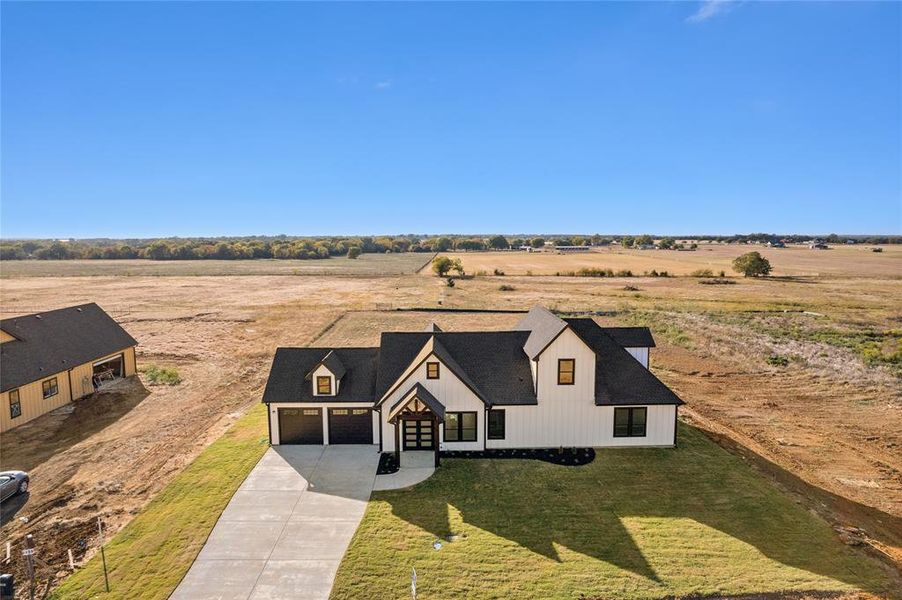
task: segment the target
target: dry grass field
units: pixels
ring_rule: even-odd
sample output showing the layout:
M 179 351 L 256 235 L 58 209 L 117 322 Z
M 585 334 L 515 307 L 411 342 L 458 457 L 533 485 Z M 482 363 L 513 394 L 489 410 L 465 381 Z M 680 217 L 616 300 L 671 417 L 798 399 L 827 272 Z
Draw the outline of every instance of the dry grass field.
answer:
M 3 538 L 18 542 L 26 531 L 34 533 L 40 552 L 65 575 L 65 549 L 86 541 L 77 558 L 94 553 L 93 518 L 102 516 L 111 534 L 123 526 L 205 447 L 259 399 L 273 351 L 278 345 L 375 344 L 381 330 L 421 329 L 432 320 L 447 330 L 504 328 L 517 319 L 515 314 L 459 313 L 391 310 L 401 308 L 460 308 L 525 310 L 537 302 L 569 313 L 591 313 L 606 324 L 649 324 L 659 345 L 652 353 L 652 369 L 688 402 L 681 414 L 762 473 L 804 507 L 821 515 L 832 526 L 859 527 L 865 533 L 836 532 L 882 565 L 902 565 L 902 389 L 898 359 L 902 316 L 899 250 L 888 247 L 880 256 L 861 248 L 765 250 L 779 273 L 793 276 L 756 280 L 736 279 L 736 285 L 701 285 L 692 277 L 608 279 L 524 275 L 581 268 L 588 259 L 593 266 L 690 272 L 698 268 L 727 269 L 731 256 L 749 248 L 719 247 L 696 252 L 632 251 L 570 256 L 505 253 L 461 254 L 468 271 L 501 269 L 509 275 L 459 280 L 453 289 L 425 274 L 396 274 L 397 262 L 385 262 L 382 273 L 345 276 L 251 274 L 271 267 L 247 263 L 159 263 L 162 271 L 138 275 L 128 260 L 114 265 L 99 261 L 64 263 L 55 276 L 44 262 L 5 263 L 0 268 L 0 304 L 4 317 L 95 300 L 115 317 L 139 340 L 139 367 L 154 364 L 177 367 L 184 383 L 166 388 L 135 383 L 112 394 L 88 399 L 2 436 L 1 467 L 31 469 L 32 493 L 17 513 L 4 515 Z M 426 257 L 416 254 L 409 273 Z M 612 257 L 638 263 L 615 264 Z M 178 272 L 186 264 L 197 272 Z M 243 275 L 222 275 L 224 268 Z
M 748 251 L 758 251 L 774 265 L 773 275 L 810 276 L 875 277 L 902 278 L 902 247 L 888 245 L 879 253 L 871 252 L 871 246 L 859 245 L 836 245 L 827 250 L 814 250 L 799 246 L 772 248 L 755 245 L 731 245 L 702 243 L 696 251 L 622 249 L 618 246 L 594 249 L 590 252 L 564 255 L 552 252 L 480 252 L 442 253 L 448 256 L 461 259 L 467 272 L 503 270 L 507 275 L 548 275 L 587 268 L 631 270 L 636 276 L 650 270 L 665 271 L 673 275 L 687 275 L 698 269 L 710 269 L 716 273 L 721 270 L 732 275 L 731 260 Z

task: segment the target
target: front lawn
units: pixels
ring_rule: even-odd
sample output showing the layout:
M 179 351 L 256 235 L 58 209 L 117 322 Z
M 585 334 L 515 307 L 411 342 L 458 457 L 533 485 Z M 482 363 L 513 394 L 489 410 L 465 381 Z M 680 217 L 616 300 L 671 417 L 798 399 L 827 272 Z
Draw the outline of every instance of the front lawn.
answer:
M 150 502 L 140 514 L 108 542 L 105 548 L 111 588 L 110 594 L 104 591 L 104 578 L 99 554 L 62 583 L 50 596 L 56 600 L 82 600 L 87 598 L 161 600 L 168 598 L 190 567 L 229 500 L 268 447 L 265 405 L 255 407 L 242 417 L 220 438 L 208 447 Z
M 862 590 L 878 593 L 888 590 L 889 582 L 878 566 L 841 543 L 829 526 L 784 495 L 733 455 L 720 448 L 694 428 L 680 424 L 678 449 L 602 449 L 593 463 L 582 467 L 564 467 L 537 461 L 447 459 L 432 478 L 410 490 L 375 493 L 336 577 L 333 600 L 410 597 L 411 568 L 417 568 L 419 600 L 434 598 L 659 598 L 670 595 L 775 592 L 787 590 L 825 591 Z M 433 550 L 433 541 L 443 541 L 441 550 Z

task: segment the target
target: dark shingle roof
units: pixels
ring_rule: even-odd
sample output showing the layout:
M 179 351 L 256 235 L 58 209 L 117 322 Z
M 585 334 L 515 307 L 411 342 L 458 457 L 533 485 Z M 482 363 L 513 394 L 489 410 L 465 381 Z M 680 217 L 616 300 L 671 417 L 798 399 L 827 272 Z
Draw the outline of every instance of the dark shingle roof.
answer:
M 600 327 L 606 334 L 623 347 L 628 348 L 655 347 L 655 343 L 650 330 L 646 327 Z
M 433 395 L 424 387 L 420 383 L 416 383 L 390 408 L 389 414 L 394 413 L 396 409 L 410 401 L 412 395 L 424 404 L 440 419 L 444 419 L 445 413 L 445 406 Z
M 535 359 L 566 327 L 566 322 L 555 315 L 547 309 L 541 306 L 535 306 L 514 326 L 514 330 L 530 332 L 523 349 L 530 359 Z
M 36 314 L 0 320 L 0 329 L 18 339 L 0 344 L 0 391 L 6 391 L 27 384 L 136 345 L 136 341 L 117 323 L 95 303 L 90 303 Z
M 529 336 L 529 331 L 485 331 L 477 332 L 401 333 L 385 332 L 381 336 L 379 370 L 376 382 L 376 399 L 381 398 L 397 381 L 433 335 L 437 344 L 457 366 L 449 367 L 463 372 L 463 380 L 489 405 L 528 405 L 537 403 L 529 363 L 522 349 Z
M 615 341 L 593 319 L 566 319 L 567 323 L 576 334 L 596 352 L 596 405 L 627 405 L 636 404 L 661 405 L 684 404 L 681 399 Z
M 304 379 L 311 380 L 314 371 L 321 365 L 325 366 L 337 380 L 341 380 L 346 372 L 346 368 L 334 350 L 329 350 L 323 359 L 313 366 Z
M 376 363 L 379 352 L 378 348 L 278 348 L 274 357 L 262 402 L 372 402 L 376 370 Z M 336 396 L 325 397 L 313 395 L 313 386 L 305 377 L 313 368 L 319 364 L 330 350 L 346 369 Z

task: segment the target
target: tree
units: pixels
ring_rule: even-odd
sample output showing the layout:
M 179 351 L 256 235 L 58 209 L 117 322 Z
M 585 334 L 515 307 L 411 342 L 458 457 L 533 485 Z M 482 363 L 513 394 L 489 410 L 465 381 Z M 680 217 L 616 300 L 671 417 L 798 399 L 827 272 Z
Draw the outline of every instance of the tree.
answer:
M 347 259 L 356 259 L 360 256 L 361 252 L 361 248 L 357 246 L 352 246 L 348 248 L 347 255 Z
M 447 237 L 440 237 L 432 244 L 432 250 L 435 252 L 444 252 L 450 250 L 452 246 L 452 240 Z
M 458 258 L 451 261 L 451 269 L 455 271 L 460 276 L 464 276 L 465 272 L 461 260 Z
M 621 238 L 620 242 L 622 247 L 625 248 L 631 247 L 635 242 L 635 240 L 633 236 L 625 236 Z
M 502 250 L 509 249 L 510 245 L 508 241 L 504 236 L 500 235 L 495 236 L 490 238 L 489 243 L 489 247 L 493 249 Z
M 443 256 L 438 256 L 432 260 L 432 269 L 438 277 L 445 277 L 454 265 L 454 261 L 447 257 Z
M 530 239 L 530 246 L 535 249 L 539 249 L 545 247 L 545 239 L 540 237 Z
M 733 269 L 738 272 L 742 273 L 746 277 L 755 276 L 766 276 L 771 272 L 772 268 L 768 260 L 762 256 L 756 250 L 742 255 L 733 260 Z
M 667 250 L 668 249 L 672 249 L 675 247 L 675 243 L 674 239 L 669 237 L 664 237 L 659 243 L 659 248 Z
M 651 235 L 646 234 L 641 236 L 640 236 L 634 241 L 634 245 L 638 247 L 647 246 L 653 245 L 654 241 Z

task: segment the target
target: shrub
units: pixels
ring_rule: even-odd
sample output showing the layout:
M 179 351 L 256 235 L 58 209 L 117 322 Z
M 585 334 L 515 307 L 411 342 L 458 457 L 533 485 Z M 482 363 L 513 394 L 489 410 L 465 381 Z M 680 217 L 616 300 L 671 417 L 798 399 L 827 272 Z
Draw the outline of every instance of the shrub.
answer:
M 495 276 L 504 276 L 505 274 L 505 272 L 499 269 L 495 268 L 493 273 L 494 273 Z
M 709 269 L 698 269 L 689 274 L 692 277 L 704 278 L 706 277 L 710 278 L 711 277 L 715 277 L 713 271 Z
M 179 373 L 175 368 L 167 367 L 159 367 L 156 365 L 151 365 L 142 370 L 151 385 L 176 385 L 180 383 L 181 379 Z
M 355 246 L 348 247 L 347 258 L 350 259 L 357 259 L 363 251 L 359 247 Z
M 729 285 L 736 284 L 736 280 L 721 278 L 705 278 L 698 281 L 699 284 L 710 285 Z
M 510 285 L 503 284 L 497 288 L 501 291 L 514 291 L 516 288 Z
M 446 285 L 451 288 L 455 287 L 455 282 L 453 278 L 451 277 L 447 277 L 446 280 Z
M 632 285 L 627 285 L 622 288 L 625 291 L 639 291 L 641 290 L 637 287 Z
M 787 366 L 789 363 L 789 358 L 781 355 L 775 354 L 767 356 L 766 361 L 769 365 L 776 366 Z

